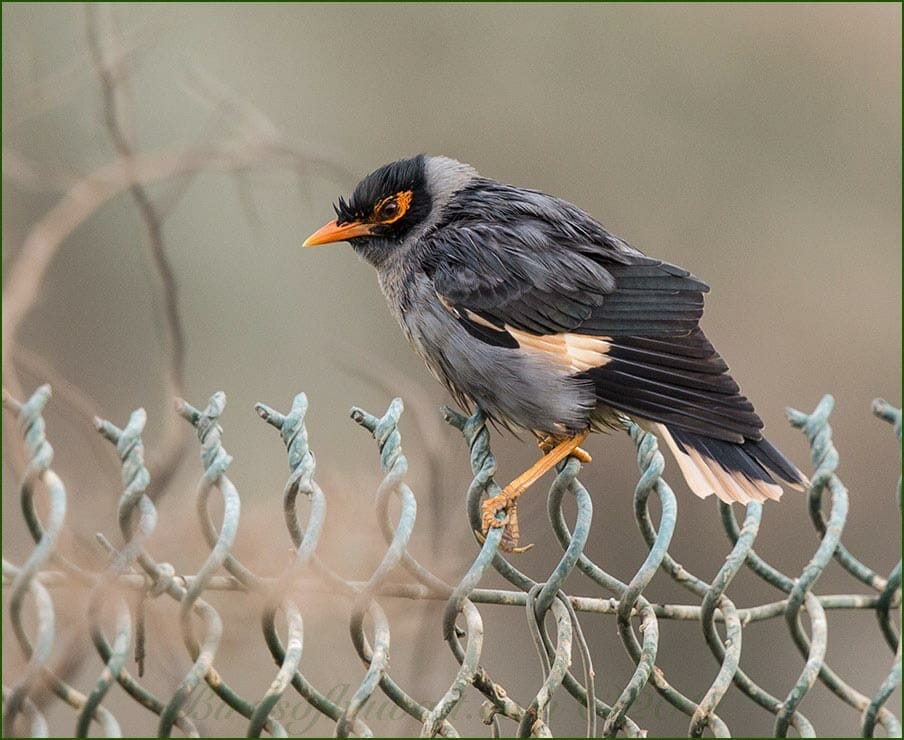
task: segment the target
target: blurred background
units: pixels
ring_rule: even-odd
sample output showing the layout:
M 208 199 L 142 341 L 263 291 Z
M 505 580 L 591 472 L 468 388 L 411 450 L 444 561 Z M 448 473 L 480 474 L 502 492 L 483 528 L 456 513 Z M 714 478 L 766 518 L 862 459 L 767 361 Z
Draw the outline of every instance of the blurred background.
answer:
M 547 191 L 576 203 L 638 248 L 692 271 L 712 285 L 703 326 L 765 421 L 770 440 L 810 472 L 807 441 L 784 421 L 784 406 L 810 411 L 826 392 L 838 401 L 832 422 L 851 505 L 843 542 L 881 575 L 900 558 L 900 521 L 893 494 L 901 463 L 892 430 L 869 413 L 873 397 L 901 404 L 901 9 L 899 4 L 740 5 L 536 4 L 6 4 L 2 6 L 4 384 L 20 395 L 49 380 L 55 395 L 46 414 L 57 470 L 68 485 L 66 553 L 97 568 L 104 562 L 93 533 L 117 534 L 115 503 L 121 490 L 115 453 L 92 429 L 93 413 L 122 426 L 135 407 L 148 409 L 146 444 L 161 473 L 159 526 L 149 549 L 184 573 L 195 573 L 208 553 L 194 516 L 194 487 L 202 470 L 186 424 L 171 411 L 174 394 L 202 408 L 214 390 L 226 391 L 225 438 L 243 507 L 236 554 L 260 575 L 277 575 L 292 559 L 280 501 L 287 470 L 282 442 L 251 410 L 258 400 L 285 411 L 300 390 L 309 396 L 308 429 L 330 508 L 320 553 L 344 577 L 367 579 L 386 551 L 370 504 L 380 478 L 377 446 L 347 416 L 353 404 L 380 415 L 396 394 L 407 403 L 401 427 L 419 512 L 411 550 L 427 567 L 457 583 L 477 553 L 463 509 L 470 476 L 466 445 L 438 411 L 450 401 L 409 348 L 386 308 L 372 270 L 345 245 L 301 251 L 303 238 L 332 217 L 331 203 L 377 165 L 420 152 L 452 156 L 499 180 Z M 594 461 L 581 475 L 597 507 L 588 555 L 627 582 L 647 553 L 631 512 L 637 462 L 626 435 L 610 434 L 588 443 Z M 441 639 L 442 604 L 383 599 L 393 627 L 392 676 L 423 702 L 437 701 L 458 669 Z M 336 596 L 306 595 L 305 674 L 346 702 L 365 671 L 347 639 L 348 602 Z M 529 701 L 541 677 L 520 609 L 485 606 L 485 667 L 522 704 Z M 275 673 L 245 597 L 211 596 L 228 626 L 216 665 L 238 691 L 259 698 Z M 893 658 L 868 612 L 830 612 L 828 662 L 862 692 L 875 692 Z M 696 575 L 710 581 L 729 550 L 714 500 L 696 500 L 668 459 L 666 474 L 680 501 L 672 554 Z M 802 495 L 789 491 L 780 505 L 767 505 L 756 551 L 786 572 L 800 574 L 818 544 Z M 804 664 L 779 619 L 746 628 L 742 666 L 768 690 L 784 698 Z M 699 701 L 718 669 L 695 623 L 663 622 L 659 663 L 674 686 Z M 148 686 L 167 696 L 190 665 L 170 606 L 157 599 L 149 608 Z M 633 670 L 610 616 L 582 618 L 595 659 L 599 695 L 612 703 Z M 3 471 L 3 556 L 20 565 L 32 549 L 16 501 L 19 440 L 6 426 Z M 516 564 L 541 581 L 559 559 L 539 485 L 520 506 L 522 538 L 537 545 Z M 857 733 L 859 717 L 819 684 L 800 707 L 822 735 Z M 737 734 L 770 735 L 774 718 L 731 688 L 718 711 Z M 630 715 L 652 734 L 684 733 L 688 721 L 648 689 Z M 68 679 L 85 691 L 101 668 L 81 629 L 68 639 Z M 495 434 L 500 479 L 511 479 L 536 458 L 533 442 Z M 153 732 L 157 720 L 114 689 L 106 703 L 130 734 Z M 728 592 L 739 607 L 778 600 L 782 595 L 743 573 Z M 245 721 L 215 713 L 210 697 L 194 714 L 204 734 L 244 733 Z M 561 692 L 550 721 L 557 734 L 582 733 L 582 709 Z M 302 713 L 305 705 L 287 694 L 290 733 L 332 733 L 332 724 Z M 860 593 L 865 589 L 833 564 L 818 582 L 818 593 Z M 367 719 L 379 734 L 406 735 L 419 729 L 409 718 L 376 711 Z M 651 601 L 693 603 L 692 597 L 659 574 L 645 593 Z M 475 691 L 454 719 L 460 732 L 482 733 Z M 59 624 L 77 621 L 84 602 L 58 591 Z M 17 644 L 5 640 L 4 683 L 13 682 L 23 663 Z M 55 732 L 71 732 L 72 713 L 58 709 L 49 714 Z M 601 595 L 586 579 L 573 577 L 570 593 Z M 143 181 L 139 194 L 125 187 L 131 175 Z

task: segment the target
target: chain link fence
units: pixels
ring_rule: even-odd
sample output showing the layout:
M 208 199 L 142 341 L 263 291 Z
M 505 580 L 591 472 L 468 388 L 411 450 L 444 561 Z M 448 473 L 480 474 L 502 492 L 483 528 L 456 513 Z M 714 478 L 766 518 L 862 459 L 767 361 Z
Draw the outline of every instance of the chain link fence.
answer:
M 688 571 L 668 552 L 678 518 L 675 496 L 663 476 L 664 462 L 655 437 L 625 419 L 624 426 L 635 446 L 640 474 L 634 493 L 634 518 L 649 552 L 627 584 L 584 554 L 594 514 L 591 496 L 578 479 L 581 464 L 572 457 L 559 467 L 547 499 L 549 522 L 563 554 L 544 580 L 531 579 L 498 549 L 503 529 L 492 529 L 461 580 L 450 584 L 423 566 L 409 547 L 416 517 L 416 499 L 405 481 L 407 465 L 398 428 L 403 403 L 397 398 L 381 418 L 355 408 L 351 416 L 378 443 L 383 477 L 373 502 L 386 553 L 367 581 L 351 581 L 318 549 L 327 515 L 327 498 L 314 478 L 315 464 L 305 425 L 307 398 L 300 393 L 285 414 L 259 403 L 256 411 L 281 435 L 291 469 L 284 491 L 285 526 L 294 551 L 291 563 L 276 578 L 256 575 L 232 552 L 240 521 L 240 496 L 226 472 L 232 459 L 221 443 L 224 394 L 216 393 L 203 411 L 179 401 L 178 414 L 196 430 L 204 470 L 197 487 L 196 512 L 210 553 L 194 575 L 183 575 L 149 548 L 159 511 L 146 492 L 150 482 L 142 440 L 146 412 L 137 409 L 123 427 L 97 419 L 97 431 L 115 446 L 122 464 L 123 491 L 116 511 L 123 545 L 97 534 L 109 564 L 99 572 L 75 563 L 61 551 L 68 502 L 65 484 L 55 472 L 42 413 L 52 394 L 44 385 L 23 403 L 4 394 L 4 405 L 16 418 L 29 460 L 20 485 L 22 515 L 36 546 L 20 566 L 3 559 L 3 580 L 12 634 L 6 649 L 18 649 L 28 664 L 20 674 L 3 676 L 3 735 L 96 734 L 119 736 L 127 731 L 108 707 L 115 686 L 156 717 L 158 735 L 201 735 L 189 707 L 205 685 L 222 705 L 245 718 L 247 735 L 288 736 L 278 705 L 293 694 L 332 726 L 337 736 L 372 736 L 367 707 L 379 694 L 419 724 L 421 736 L 458 736 L 456 710 L 477 691 L 490 734 L 551 737 L 555 729 L 550 710 L 554 699 L 571 696 L 585 709 L 587 736 L 645 736 L 642 720 L 632 715 L 642 691 L 652 688 L 674 712 L 674 730 L 691 736 L 745 734 L 745 727 L 729 727 L 717 710 L 731 686 L 774 717 L 775 736 L 834 734 L 799 707 L 818 682 L 856 714 L 862 735 L 902 736 L 900 721 L 886 705 L 901 683 L 901 646 L 894 614 L 901 606 L 901 561 L 886 575 L 875 572 L 840 543 L 849 507 L 848 493 L 835 472 L 838 462 L 828 418 L 834 401 L 827 395 L 810 415 L 789 409 L 789 421 L 808 437 L 814 469 L 807 507 L 820 544 L 799 573 L 784 573 L 754 550 L 764 507 L 752 502 L 743 512 L 721 502 L 718 507 L 728 542 L 725 561 L 710 583 Z M 440 623 L 435 624 L 459 666 L 442 695 L 418 701 L 421 686 L 401 684 L 389 669 L 390 635 L 403 642 L 410 636 L 392 632 L 385 604 L 391 599 L 446 602 Z M 342 701 L 314 681 L 304 661 L 304 610 L 319 591 L 348 598 L 350 639 L 363 665 L 344 667 L 354 688 Z M 271 683 L 254 695 L 242 695 L 223 674 L 220 651 L 230 627 L 210 601 L 216 591 L 231 591 L 260 611 L 263 645 L 276 665 Z M 875 668 L 874 685 L 858 691 L 825 661 L 828 647 L 827 610 L 868 611 L 875 626 L 863 628 L 864 638 L 888 643 L 888 665 Z M 531 695 L 517 698 L 495 677 L 486 656 L 483 613 L 492 606 L 527 613 L 527 629 L 501 636 L 512 651 L 533 643 L 544 679 Z M 763 620 L 783 620 L 800 657 L 799 677 L 774 696 L 741 668 L 744 627 Z M 145 604 L 152 598 L 172 600 L 190 667 L 167 695 L 153 694 L 145 677 Z M 696 622 L 719 666 L 704 693 L 681 691 L 682 676 L 667 676 L 657 663 L 663 620 Z M 499 493 L 487 422 L 480 412 L 468 417 L 447 409 L 446 420 L 463 433 L 474 478 L 466 493 L 470 528 L 480 530 L 480 499 Z M 83 603 L 88 636 L 101 661 L 95 682 L 78 690 L 53 660 L 66 625 L 56 623 L 61 598 Z M 588 614 L 609 615 L 635 668 L 629 680 L 614 695 L 602 695 L 581 621 Z M 742 607 L 727 593 L 734 577 L 745 568 L 777 592 L 775 601 Z M 818 594 L 815 582 L 833 559 L 856 581 L 858 593 Z M 652 578 L 662 571 L 687 593 L 687 603 L 655 603 L 647 593 Z M 901 436 L 901 411 L 877 400 L 872 410 Z M 50 727 L 48 708 L 62 703 L 72 708 L 69 727 Z M 566 578 L 576 573 L 589 595 L 565 593 Z M 480 588 L 490 570 L 508 581 L 510 588 Z M 223 515 L 215 519 L 211 504 L 219 496 Z M 237 638 L 250 646 L 258 639 L 244 631 Z M 36 505 L 38 490 L 46 497 L 46 507 Z M 571 523 L 562 509 L 577 509 Z

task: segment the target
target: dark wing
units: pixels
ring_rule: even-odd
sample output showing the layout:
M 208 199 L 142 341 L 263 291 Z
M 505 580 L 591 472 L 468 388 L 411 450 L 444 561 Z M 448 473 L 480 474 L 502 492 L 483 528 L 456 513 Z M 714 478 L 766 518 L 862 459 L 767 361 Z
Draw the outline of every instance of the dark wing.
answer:
M 474 223 L 443 230 L 430 238 L 431 264 L 428 269 L 437 291 L 449 305 L 465 309 L 494 324 L 511 326 L 538 334 L 575 331 L 583 334 L 671 336 L 686 334 L 696 326 L 703 307 L 702 293 L 709 287 L 681 268 L 637 254 L 617 256 L 622 262 L 613 261 L 604 248 L 582 251 L 566 246 L 529 222 L 514 225 Z
M 611 236 L 576 208 L 569 206 L 591 224 L 575 226 L 575 214 L 569 212 L 570 222 L 540 214 L 520 203 L 518 212 L 491 222 L 461 218 L 425 237 L 425 267 L 443 304 L 473 336 L 491 345 L 546 352 L 554 342 L 567 338 L 567 347 L 592 348 L 598 363 L 593 366 L 575 364 L 575 374 L 593 379 L 599 402 L 637 416 L 732 442 L 760 438 L 762 423 L 727 371 L 727 366 L 698 327 L 707 285 L 683 269 L 642 255 Z M 579 338 L 597 338 L 600 343 L 588 344 Z M 562 202 L 543 195 L 554 205 Z

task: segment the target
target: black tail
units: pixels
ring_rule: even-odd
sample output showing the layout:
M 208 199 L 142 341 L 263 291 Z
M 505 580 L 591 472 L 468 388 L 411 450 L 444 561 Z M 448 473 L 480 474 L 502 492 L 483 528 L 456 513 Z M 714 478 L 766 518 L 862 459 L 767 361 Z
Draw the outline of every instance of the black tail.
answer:
M 671 449 L 688 484 L 698 496 L 705 497 L 715 493 L 722 501 L 746 503 L 780 498 L 782 490 L 778 480 L 795 489 L 804 490 L 810 483 L 800 470 L 764 438 L 757 440 L 746 440 L 741 444 L 720 440 L 657 423 L 657 430 Z

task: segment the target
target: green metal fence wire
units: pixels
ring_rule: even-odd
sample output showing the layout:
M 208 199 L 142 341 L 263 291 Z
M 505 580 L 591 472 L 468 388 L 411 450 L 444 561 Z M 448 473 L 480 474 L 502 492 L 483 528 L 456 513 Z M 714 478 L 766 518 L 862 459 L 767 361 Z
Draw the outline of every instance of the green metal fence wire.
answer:
M 3 692 L 3 731 L 45 737 L 51 730 L 43 712 L 48 691 L 73 708 L 75 735 L 88 736 L 93 724 L 106 736 L 121 736 L 122 727 L 103 702 L 115 684 L 158 718 L 158 735 L 200 736 L 187 707 L 204 683 L 222 703 L 247 719 L 247 735 L 288 736 L 274 709 L 291 690 L 335 726 L 336 736 L 373 736 L 363 710 L 379 691 L 421 725 L 421 736 L 457 736 L 453 712 L 473 690 L 483 695 L 483 718 L 493 735 L 552 737 L 550 702 L 556 694 L 568 693 L 586 708 L 587 736 L 646 735 L 629 714 L 647 685 L 686 718 L 688 736 L 729 736 L 730 729 L 716 711 L 731 684 L 774 717 L 774 735 L 816 736 L 815 722 L 801 713 L 800 703 L 818 681 L 859 715 L 862 736 L 873 736 L 878 724 L 887 736 L 901 736 L 900 721 L 885 705 L 901 681 L 901 644 L 892 612 L 901 606 L 901 561 L 886 578 L 860 561 L 840 543 L 848 511 L 848 493 L 835 471 L 839 462 L 828 421 L 834 400 L 826 395 L 811 414 L 788 410 L 789 419 L 809 440 L 814 470 L 808 496 L 809 513 L 821 542 L 800 574 L 786 575 L 753 550 L 761 522 L 762 504 L 750 503 L 739 520 L 733 507 L 720 503 L 721 520 L 732 547 L 711 584 L 688 571 L 668 553 L 678 518 L 675 496 L 663 476 L 664 462 L 655 437 L 626 419 L 622 422 L 635 445 L 640 476 L 634 491 L 634 519 L 648 547 L 648 555 L 628 584 L 616 578 L 584 554 L 594 512 L 590 494 L 577 478 L 581 464 L 572 457 L 560 465 L 547 499 L 548 517 L 563 554 L 546 579 L 538 582 L 519 570 L 499 549 L 503 529 L 492 529 L 461 581 L 448 584 L 421 564 L 408 547 L 418 511 L 415 496 L 405 481 L 408 464 L 398 427 L 403 405 L 397 398 L 381 418 L 355 408 L 351 416 L 378 443 L 383 477 L 373 503 L 386 548 L 380 564 L 365 582 L 349 581 L 320 558 L 318 547 L 327 514 L 327 498 L 314 478 L 315 462 L 304 423 L 308 400 L 300 393 L 286 414 L 259 403 L 259 416 L 278 431 L 287 451 L 290 473 L 284 491 L 285 524 L 294 550 L 293 562 L 275 579 L 255 575 L 232 551 L 240 519 L 241 497 L 226 473 L 232 459 L 222 445 L 220 421 L 226 397 L 217 392 L 202 411 L 180 400 L 176 410 L 197 431 L 203 472 L 197 486 L 196 510 L 210 554 L 195 575 L 182 575 L 150 554 L 146 545 L 157 524 L 157 509 L 145 492 L 150 482 L 141 441 L 146 415 L 137 409 L 123 428 L 96 419 L 97 430 L 116 447 L 121 462 L 123 491 L 116 511 L 124 545 L 119 550 L 98 534 L 110 557 L 106 569 L 94 573 L 66 559 L 57 548 L 66 518 L 67 494 L 63 481 L 56 475 L 42 413 L 52 394 L 44 385 L 24 404 L 4 394 L 4 405 L 17 419 L 29 460 L 20 485 L 22 513 L 36 547 L 21 566 L 2 560 L 12 633 L 28 665 Z M 441 634 L 460 667 L 434 704 L 421 704 L 389 673 L 390 623 L 381 602 L 389 598 L 445 600 Z M 296 586 L 314 581 L 345 597 L 351 605 L 350 636 L 365 669 L 347 703 L 333 700 L 304 675 L 302 610 Z M 263 639 L 278 669 L 262 696 L 241 696 L 215 668 L 225 629 L 220 613 L 202 596 L 221 589 L 260 596 Z M 484 631 L 479 604 L 523 608 L 543 673 L 543 684 L 521 705 L 482 666 Z M 870 610 L 893 657 L 873 694 L 859 692 L 826 663 L 828 609 Z M 57 637 L 52 587 L 74 584 L 85 590 L 90 638 L 104 666 L 86 695 L 67 683 L 50 668 Z M 158 697 L 142 684 L 145 601 L 164 596 L 178 604 L 182 640 L 192 664 L 169 697 Z M 741 667 L 744 626 L 781 616 L 802 659 L 800 675 L 783 696 L 774 696 L 753 681 Z M 691 698 L 671 684 L 657 663 L 661 619 L 697 621 L 720 669 L 702 696 Z M 633 675 L 609 704 L 601 698 L 579 616 L 582 612 L 613 615 L 620 639 L 635 665 Z M 479 412 L 467 417 L 446 409 L 446 420 L 462 433 L 469 450 L 473 478 L 466 495 L 471 529 L 480 529 L 480 499 L 499 493 L 487 421 Z M 741 608 L 727 595 L 732 580 L 745 567 L 783 595 L 779 601 Z M 698 604 L 652 604 L 643 593 L 657 572 L 666 572 Z M 867 593 L 816 595 L 814 585 L 833 558 Z M 567 595 L 565 580 L 576 570 L 603 596 Z M 901 436 L 901 411 L 877 399 L 872 410 Z M 512 586 L 492 590 L 479 585 L 492 569 Z M 39 487 L 47 497 L 46 518 L 40 518 L 34 497 Z M 212 496 L 222 499 L 222 515 L 216 521 L 210 510 Z M 567 498 L 577 506 L 572 525 L 562 510 Z M 400 567 L 411 576 L 407 583 L 389 580 Z M 127 660 L 134 652 L 138 663 L 137 678 L 127 669 Z M 657 501 L 658 519 L 650 515 L 650 499 Z M 31 603 L 31 624 L 23 617 L 27 601 Z M 285 628 L 282 636 L 276 624 L 281 613 Z

